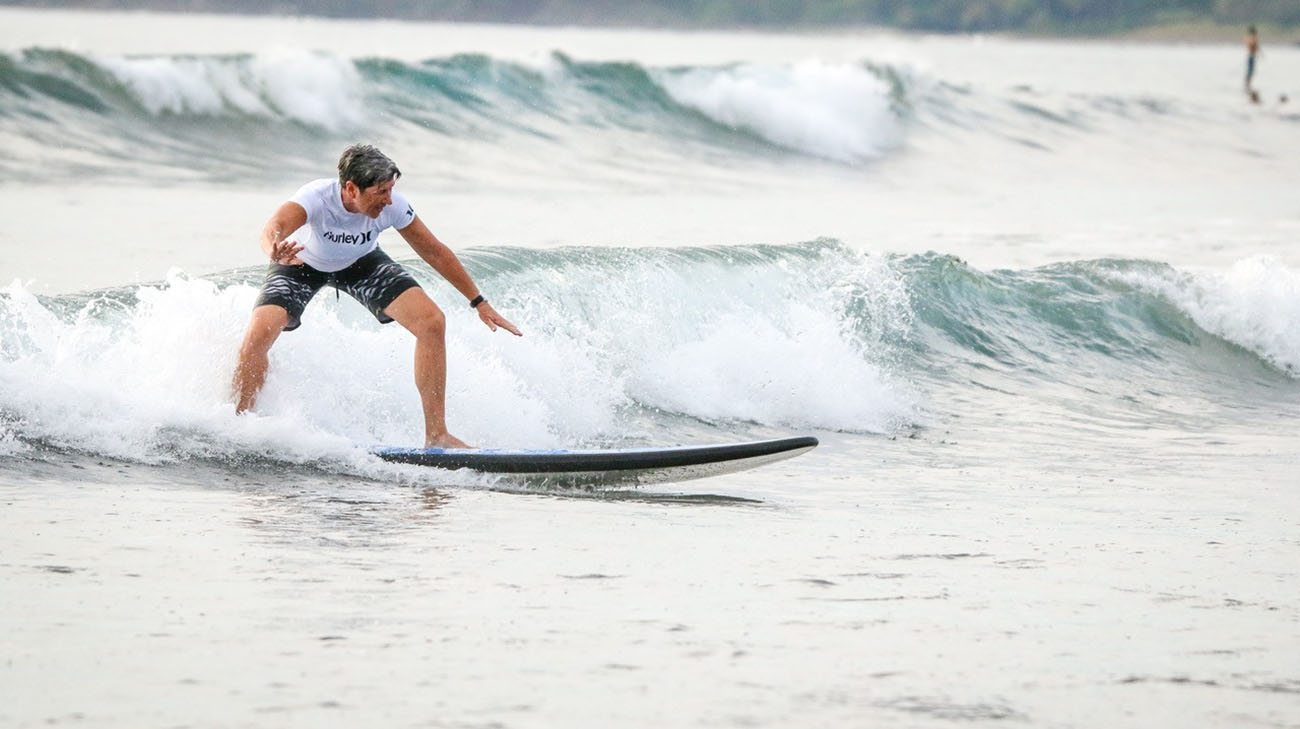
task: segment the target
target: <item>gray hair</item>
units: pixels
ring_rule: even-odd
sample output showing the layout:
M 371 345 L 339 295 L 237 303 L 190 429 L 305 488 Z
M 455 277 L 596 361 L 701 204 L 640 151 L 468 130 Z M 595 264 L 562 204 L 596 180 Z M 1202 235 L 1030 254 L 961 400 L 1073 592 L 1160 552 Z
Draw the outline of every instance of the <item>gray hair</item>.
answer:
M 339 159 L 338 166 L 340 185 L 350 181 L 363 189 L 400 177 L 401 173 L 393 161 L 372 145 L 358 144 L 348 147 Z

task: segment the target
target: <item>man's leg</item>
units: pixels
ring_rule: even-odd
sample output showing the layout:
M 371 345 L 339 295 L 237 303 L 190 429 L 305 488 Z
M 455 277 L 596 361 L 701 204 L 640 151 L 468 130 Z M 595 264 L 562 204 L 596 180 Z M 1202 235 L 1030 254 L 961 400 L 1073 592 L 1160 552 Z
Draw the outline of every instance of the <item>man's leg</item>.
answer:
M 236 413 L 242 413 L 252 408 L 266 377 L 268 366 L 268 352 L 288 322 L 288 312 L 282 306 L 267 304 L 254 308 L 248 329 L 239 353 L 239 361 L 235 370 L 232 385 L 232 396 L 236 404 Z
M 421 396 L 425 421 L 426 447 L 461 448 L 468 447 L 464 442 L 448 433 L 445 415 L 446 372 L 445 315 L 419 287 L 407 288 L 383 311 L 416 336 L 414 363 L 415 384 Z

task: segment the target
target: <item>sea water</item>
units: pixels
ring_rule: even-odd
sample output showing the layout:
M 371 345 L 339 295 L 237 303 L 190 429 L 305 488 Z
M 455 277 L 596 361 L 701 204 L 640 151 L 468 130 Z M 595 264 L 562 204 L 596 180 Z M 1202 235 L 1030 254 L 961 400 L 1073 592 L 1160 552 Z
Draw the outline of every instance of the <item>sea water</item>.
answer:
M 0 9 L 0 511 L 0 725 L 125 727 L 1294 726 L 1300 722 L 1300 436 L 1300 106 L 1300 49 L 1267 45 L 1256 79 L 1262 103 L 1246 102 L 1241 47 L 922 36 L 863 31 L 792 33 L 636 31 Z M 453 432 L 478 445 L 530 448 L 703 444 L 808 433 L 823 441 L 811 454 L 751 472 L 654 488 L 575 491 L 378 462 L 373 445 L 417 445 L 422 437 L 409 334 L 326 290 L 275 348 L 256 416 L 236 417 L 227 394 L 236 351 L 265 266 L 256 238 L 267 216 L 304 181 L 332 175 L 339 151 L 356 140 L 378 144 L 404 171 L 399 186 L 524 339 L 489 333 L 459 296 L 391 232 L 383 240 L 449 314 L 449 417 Z

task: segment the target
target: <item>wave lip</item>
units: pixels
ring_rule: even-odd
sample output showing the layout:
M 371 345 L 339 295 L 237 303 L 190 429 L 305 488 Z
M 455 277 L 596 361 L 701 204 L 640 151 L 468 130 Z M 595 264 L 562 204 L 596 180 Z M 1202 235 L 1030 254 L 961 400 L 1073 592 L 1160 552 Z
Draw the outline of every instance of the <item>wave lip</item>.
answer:
M 1157 273 L 1131 272 L 1118 277 L 1138 288 L 1154 293 L 1174 303 L 1203 329 L 1256 354 L 1294 378 L 1300 378 L 1300 273 L 1290 270 L 1269 256 L 1256 256 L 1236 262 L 1227 272 L 1179 273 L 1165 270 Z
M 358 126 L 362 121 L 360 110 L 364 105 L 361 78 L 353 64 L 329 54 L 278 51 L 254 56 L 216 57 L 100 57 L 93 59 L 111 74 L 143 109 L 155 116 L 166 115 L 219 116 L 230 113 L 270 119 L 285 119 L 335 132 Z

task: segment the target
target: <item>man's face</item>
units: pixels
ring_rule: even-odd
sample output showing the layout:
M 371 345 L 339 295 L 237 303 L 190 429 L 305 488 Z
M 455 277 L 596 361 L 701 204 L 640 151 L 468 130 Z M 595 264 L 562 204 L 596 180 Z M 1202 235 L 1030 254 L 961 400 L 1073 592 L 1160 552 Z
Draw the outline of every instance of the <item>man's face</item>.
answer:
M 392 203 L 392 192 L 397 180 L 393 179 L 364 189 L 358 188 L 353 182 L 346 183 L 356 190 L 355 204 L 357 211 L 373 218 L 377 218 L 385 207 Z

